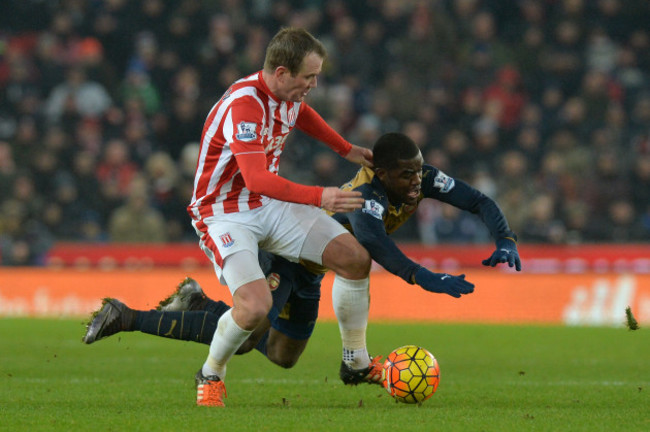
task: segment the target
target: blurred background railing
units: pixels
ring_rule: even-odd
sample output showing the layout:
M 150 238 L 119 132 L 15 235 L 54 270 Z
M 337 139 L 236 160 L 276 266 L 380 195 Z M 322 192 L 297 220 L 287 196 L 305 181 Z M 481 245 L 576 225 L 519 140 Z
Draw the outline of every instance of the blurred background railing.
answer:
M 463 273 L 477 286 L 475 292 L 460 299 L 428 293 L 416 286 L 408 284 L 376 265 L 371 273 L 371 300 L 370 319 L 375 320 L 605 326 L 624 326 L 625 310 L 628 306 L 642 327 L 650 323 L 650 258 L 647 245 L 569 246 L 546 245 L 521 247 L 523 271 L 518 273 L 508 267 L 486 268 L 479 263 L 493 251 L 490 245 L 431 247 L 404 245 L 406 254 L 429 267 L 456 274 Z M 137 308 L 150 309 L 172 292 L 187 274 L 196 279 L 210 297 L 230 300 L 229 290 L 218 283 L 208 261 L 194 244 L 156 245 L 149 244 L 127 245 L 82 245 L 73 243 L 57 245 L 51 252 L 44 268 L 17 267 L 0 269 L 0 316 L 64 317 L 86 316 L 98 307 L 103 297 L 114 296 Z M 331 304 L 331 277 L 329 273 L 322 285 L 320 319 L 335 320 Z

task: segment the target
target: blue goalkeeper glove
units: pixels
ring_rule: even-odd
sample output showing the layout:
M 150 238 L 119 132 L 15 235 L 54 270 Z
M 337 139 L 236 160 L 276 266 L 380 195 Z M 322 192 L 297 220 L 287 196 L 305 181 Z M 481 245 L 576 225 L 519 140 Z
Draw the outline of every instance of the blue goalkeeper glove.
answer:
M 494 267 L 499 263 L 506 263 L 507 261 L 509 267 L 515 267 L 517 271 L 521 271 L 521 261 L 517 249 L 516 242 L 511 238 L 501 238 L 496 241 L 496 249 L 489 258 L 482 261 L 482 265 Z
M 471 283 L 465 280 L 465 275 L 455 276 L 442 273 L 435 273 L 430 271 L 423 267 L 420 267 L 416 272 L 414 276 L 415 282 L 428 292 L 444 293 L 456 298 L 460 298 L 462 294 L 468 294 L 474 292 L 474 284 Z

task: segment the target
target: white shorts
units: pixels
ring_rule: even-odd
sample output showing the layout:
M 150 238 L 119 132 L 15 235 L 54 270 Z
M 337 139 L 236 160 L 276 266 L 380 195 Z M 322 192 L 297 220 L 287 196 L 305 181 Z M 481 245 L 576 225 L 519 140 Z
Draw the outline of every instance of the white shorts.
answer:
M 257 260 L 258 249 L 262 249 L 297 263 L 302 258 L 322 265 L 322 255 L 325 248 L 333 238 L 348 232 L 345 228 L 321 209 L 311 206 L 275 200 L 271 199 L 269 203 L 255 209 L 242 212 L 215 215 L 198 221 L 193 219 L 193 225 L 200 238 L 200 246 L 212 262 L 217 276 L 222 284 L 228 285 L 232 293 L 239 286 L 252 280 L 226 281 L 223 277 L 223 267 L 227 257 L 241 250 L 251 251 L 256 260 L 250 263 L 251 269 L 250 274 L 258 274 L 264 278 Z

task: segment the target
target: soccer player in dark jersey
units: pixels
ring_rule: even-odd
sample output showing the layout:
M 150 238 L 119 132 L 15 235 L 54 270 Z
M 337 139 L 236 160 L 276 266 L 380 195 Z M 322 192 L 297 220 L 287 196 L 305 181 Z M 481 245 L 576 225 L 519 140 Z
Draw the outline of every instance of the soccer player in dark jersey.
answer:
M 474 291 L 474 285 L 465 280 L 465 276 L 433 272 L 406 257 L 389 236 L 414 214 L 420 201 L 426 198 L 436 199 L 479 216 L 495 240 L 496 250 L 481 264 L 493 267 L 502 262 L 521 271 L 521 263 L 516 244 L 516 236 L 509 228 L 506 218 L 493 200 L 461 180 L 448 176 L 437 168 L 423 163 L 421 152 L 411 139 L 401 133 L 388 133 L 379 138 L 373 147 L 374 168 L 363 167 L 351 181 L 343 185 L 341 189 L 361 191 L 365 204 L 361 210 L 331 215 L 349 230 L 370 253 L 373 260 L 392 273 L 431 292 L 447 294 L 457 298 Z M 272 291 L 273 305 L 266 321 L 256 329 L 237 352 L 241 354 L 256 348 L 274 363 L 286 368 L 294 366 L 311 336 L 318 314 L 321 282 L 326 269 L 309 262 L 294 263 L 262 251 L 260 263 Z M 231 307 L 225 303 L 209 299 L 195 280 L 186 278 L 169 298 L 160 303 L 158 311 L 136 311 L 114 299 L 108 299 L 89 325 L 83 342 L 90 343 L 121 331 L 139 331 L 156 335 L 210 344 L 219 317 Z M 339 376 L 346 384 L 379 383 L 381 376 L 381 356 L 371 358 L 369 366 L 356 369 L 351 361 L 352 353 L 345 346 Z M 358 341 L 358 350 L 366 355 L 365 338 L 368 308 L 347 313 L 348 327 L 358 329 L 351 339 Z M 333 292 L 334 308 L 341 308 L 336 302 L 346 302 L 345 297 Z M 344 307 L 360 302 L 350 301 Z

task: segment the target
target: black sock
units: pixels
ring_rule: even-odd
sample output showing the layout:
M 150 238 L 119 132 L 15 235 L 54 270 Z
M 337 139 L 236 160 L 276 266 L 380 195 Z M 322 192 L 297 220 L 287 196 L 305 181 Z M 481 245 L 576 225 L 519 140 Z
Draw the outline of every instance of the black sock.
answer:
M 219 318 L 226 312 L 231 308 L 229 305 L 222 301 L 215 301 L 206 297 L 203 307 L 200 309 L 214 314 Z
M 210 344 L 214 335 L 220 315 L 204 311 L 176 311 L 166 312 L 154 310 L 148 311 L 138 311 L 136 317 L 134 329 L 145 333 L 169 338 L 189 341 L 193 341 L 206 344 Z

